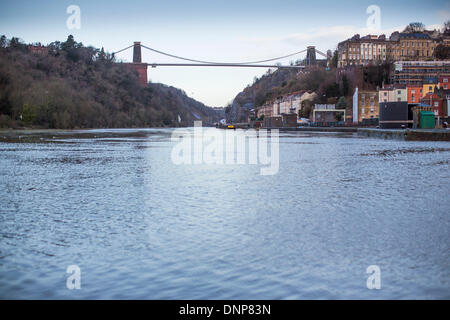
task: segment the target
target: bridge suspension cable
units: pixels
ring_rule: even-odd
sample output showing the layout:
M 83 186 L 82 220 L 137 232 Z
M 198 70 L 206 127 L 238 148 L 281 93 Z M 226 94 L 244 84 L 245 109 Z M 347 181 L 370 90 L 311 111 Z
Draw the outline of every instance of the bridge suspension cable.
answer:
M 222 64 L 220 65 L 232 64 L 236 65 L 243 64 L 241 65 L 248 64 L 252 64 L 268 62 L 278 60 L 296 55 L 307 51 L 307 49 L 293 53 L 284 56 L 263 60 L 258 61 L 238 62 L 216 62 L 197 60 L 174 55 L 142 45 L 141 46 L 141 47 L 154 52 L 174 58 L 187 61 L 199 63 L 214 64 Z
M 130 45 L 132 46 L 127 47 L 116 52 L 111 53 L 114 55 L 118 53 L 122 52 L 133 47 L 135 45 Z
M 303 53 L 307 51 L 306 49 L 286 55 L 269 59 L 261 60 L 257 61 L 237 62 L 215 62 L 199 60 L 184 57 L 175 55 L 165 52 L 152 48 L 146 46 L 141 44 L 141 47 L 159 54 L 167 56 L 181 60 L 193 62 L 207 64 L 228 65 L 241 65 L 252 64 L 263 63 L 282 59 L 294 56 Z M 113 53 L 114 55 L 118 53 L 122 52 L 133 47 L 133 45 L 130 46 Z
M 316 49 L 315 50 L 315 51 L 324 57 L 327 58 L 328 56 L 324 53 Z

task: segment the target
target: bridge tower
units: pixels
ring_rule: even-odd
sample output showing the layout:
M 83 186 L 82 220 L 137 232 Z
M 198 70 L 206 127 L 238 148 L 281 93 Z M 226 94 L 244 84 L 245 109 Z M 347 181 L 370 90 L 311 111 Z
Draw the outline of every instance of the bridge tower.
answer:
M 306 66 L 309 66 L 316 65 L 316 53 L 315 46 L 308 46 L 307 49 L 306 62 Z
M 134 42 L 133 55 L 133 63 L 142 63 L 141 46 L 141 42 L 136 42 L 138 41 Z
M 134 42 L 133 55 L 133 63 L 129 65 L 137 72 L 138 76 L 139 83 L 144 86 L 147 86 L 148 81 L 147 74 L 147 69 L 148 65 L 146 63 L 142 63 L 141 44 L 141 42 Z

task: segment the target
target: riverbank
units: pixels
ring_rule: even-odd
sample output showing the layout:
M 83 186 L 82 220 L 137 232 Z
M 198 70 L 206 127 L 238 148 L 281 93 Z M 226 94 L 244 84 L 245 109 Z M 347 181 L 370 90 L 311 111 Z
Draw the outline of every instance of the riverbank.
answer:
M 164 131 L 166 128 L 142 128 L 138 129 L 134 128 L 125 128 L 121 129 L 88 129 L 72 130 L 50 129 L 28 129 L 14 130 L 10 129 L 0 130 L 0 142 L 25 143 L 54 142 L 58 142 L 58 140 L 67 139 L 81 139 L 114 138 L 128 138 L 145 137 L 149 135 Z
M 312 127 L 306 126 L 304 127 L 274 127 L 262 128 L 265 129 L 271 130 L 273 129 L 277 129 L 281 131 L 294 131 L 315 132 L 357 132 L 358 127 Z
M 384 139 L 389 139 L 407 141 L 450 141 L 450 130 L 444 129 L 384 129 L 362 128 L 357 129 L 358 136 L 379 138 Z

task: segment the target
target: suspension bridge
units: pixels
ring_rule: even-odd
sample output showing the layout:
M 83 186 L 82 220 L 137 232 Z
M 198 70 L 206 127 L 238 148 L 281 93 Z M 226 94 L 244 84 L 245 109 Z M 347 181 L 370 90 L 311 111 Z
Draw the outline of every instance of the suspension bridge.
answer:
M 217 62 L 200 60 L 179 56 L 155 49 L 144 45 L 137 41 L 132 45 L 127 47 L 113 53 L 113 57 L 117 54 L 133 48 L 133 62 L 129 64 L 138 74 L 138 77 L 141 84 L 146 85 L 147 83 L 147 70 L 149 66 L 153 68 L 160 67 L 233 67 L 256 68 L 275 68 L 279 69 L 283 68 L 298 69 L 303 69 L 307 66 L 311 66 L 316 64 L 316 53 L 328 59 L 330 57 L 318 50 L 313 46 L 308 46 L 306 49 L 283 56 L 257 61 L 237 62 Z M 142 62 L 142 48 L 158 54 L 184 61 L 184 63 L 150 63 Z M 305 65 L 294 65 L 268 64 L 275 61 L 299 55 L 306 52 Z

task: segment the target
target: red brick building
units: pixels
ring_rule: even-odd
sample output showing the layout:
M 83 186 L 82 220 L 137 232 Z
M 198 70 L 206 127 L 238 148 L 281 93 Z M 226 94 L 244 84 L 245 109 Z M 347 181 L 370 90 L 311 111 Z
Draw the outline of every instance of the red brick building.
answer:
M 439 89 L 448 90 L 450 89 L 450 86 L 449 81 L 450 77 L 448 76 L 441 76 L 438 81 L 439 85 Z
M 39 55 L 47 55 L 48 53 L 48 47 L 42 46 L 40 43 L 36 45 L 29 45 L 28 48 L 31 53 Z
M 442 98 L 438 95 L 434 93 L 428 93 L 422 100 L 422 102 L 431 106 L 435 115 L 440 117 L 444 117 L 444 112 L 443 107 L 444 103 L 444 99 Z

